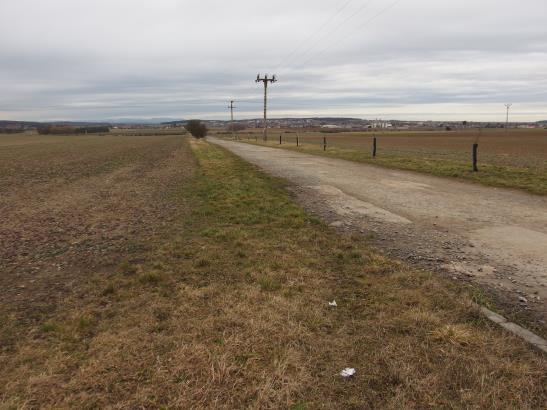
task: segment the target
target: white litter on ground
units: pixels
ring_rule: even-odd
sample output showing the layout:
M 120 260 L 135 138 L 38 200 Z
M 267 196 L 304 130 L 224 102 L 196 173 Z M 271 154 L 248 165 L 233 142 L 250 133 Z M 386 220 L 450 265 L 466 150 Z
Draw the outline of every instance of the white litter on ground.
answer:
M 340 372 L 340 376 L 347 378 L 351 377 L 355 375 L 356 371 L 354 368 L 345 368 Z
M 337 305 L 336 300 L 331 301 L 333 302 L 329 302 L 329 306 L 333 307 L 337 307 Z

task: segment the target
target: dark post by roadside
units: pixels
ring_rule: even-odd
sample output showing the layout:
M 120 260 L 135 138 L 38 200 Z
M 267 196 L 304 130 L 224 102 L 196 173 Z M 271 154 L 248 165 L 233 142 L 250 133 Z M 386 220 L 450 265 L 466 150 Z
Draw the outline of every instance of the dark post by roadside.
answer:
M 474 143 L 473 146 L 473 172 L 478 172 L 478 164 L 477 166 L 478 160 L 478 143 Z
M 323 137 L 323 148 L 325 152 L 327 147 L 327 142 L 326 137 Z
M 377 151 L 377 139 L 375 135 L 373 138 L 373 145 L 372 156 L 375 157 L 376 157 Z

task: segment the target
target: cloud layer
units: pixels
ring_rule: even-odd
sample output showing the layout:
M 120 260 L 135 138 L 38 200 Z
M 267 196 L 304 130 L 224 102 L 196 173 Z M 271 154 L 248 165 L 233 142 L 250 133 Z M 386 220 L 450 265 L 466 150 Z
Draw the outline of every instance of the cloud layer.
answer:
M 493 0 L 446 2 L 435 0 L 301 0 L 297 2 L 284 0 L 262 4 L 239 0 L 228 2 L 217 0 L 47 0 L 3 0 L 0 4 L 0 118 L 27 120 L 76 119 L 95 120 L 125 117 L 228 118 L 227 101 L 235 98 L 239 118 L 260 116 L 262 99 L 260 87 L 253 82 L 257 72 L 278 73 L 280 81 L 270 88 L 271 116 L 333 115 L 411 119 L 504 120 L 504 102 L 514 103 L 513 119 L 523 121 L 547 119 L 547 3 L 543 0 Z

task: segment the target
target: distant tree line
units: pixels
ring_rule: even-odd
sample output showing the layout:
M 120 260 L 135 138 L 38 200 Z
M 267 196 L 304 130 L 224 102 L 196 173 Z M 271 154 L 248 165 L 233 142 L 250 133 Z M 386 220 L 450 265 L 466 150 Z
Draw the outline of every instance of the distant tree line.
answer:
M 42 135 L 68 135 L 75 134 L 102 133 L 106 133 L 110 132 L 110 126 L 95 126 L 75 127 L 71 126 L 51 125 L 46 125 L 38 128 L 38 133 Z
M 26 130 L 22 129 L 6 128 L 5 128 L 0 128 L 0 134 L 7 134 L 22 133 Z

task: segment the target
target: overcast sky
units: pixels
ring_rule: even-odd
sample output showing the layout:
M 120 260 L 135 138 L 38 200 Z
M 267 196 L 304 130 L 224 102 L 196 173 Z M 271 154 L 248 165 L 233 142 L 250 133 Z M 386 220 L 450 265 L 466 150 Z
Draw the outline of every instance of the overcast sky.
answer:
M 261 116 L 262 88 L 254 82 L 257 73 L 277 73 L 280 81 L 270 88 L 270 116 L 351 116 L 363 118 L 438 119 L 504 121 L 504 103 L 513 103 L 512 119 L 521 121 L 547 120 L 547 0 L 284 0 L 257 2 L 232 0 L 0 0 L 0 119 L 35 120 L 72 119 L 90 120 L 159 117 L 228 119 L 228 100 L 235 99 L 239 119 Z

